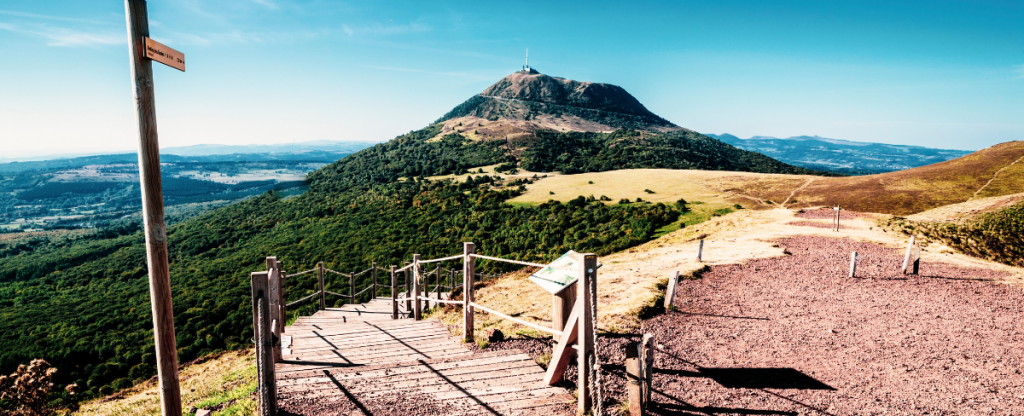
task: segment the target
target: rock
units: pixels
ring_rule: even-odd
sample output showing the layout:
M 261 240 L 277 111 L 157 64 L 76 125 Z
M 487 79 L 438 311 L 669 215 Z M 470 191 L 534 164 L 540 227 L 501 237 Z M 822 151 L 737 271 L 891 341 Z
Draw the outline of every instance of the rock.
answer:
M 195 412 L 195 416 L 208 416 L 212 413 L 210 412 L 212 411 L 204 409 L 200 409 Z
M 486 331 L 486 336 L 488 341 L 492 343 L 497 342 L 503 341 L 505 338 L 503 333 L 498 329 L 491 329 Z

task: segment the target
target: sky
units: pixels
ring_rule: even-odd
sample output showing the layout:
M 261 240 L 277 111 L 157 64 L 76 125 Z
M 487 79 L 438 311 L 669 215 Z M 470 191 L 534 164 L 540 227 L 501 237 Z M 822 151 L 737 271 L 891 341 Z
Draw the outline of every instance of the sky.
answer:
M 262 0 L 149 0 L 150 37 L 186 54 L 186 73 L 154 63 L 157 118 L 161 148 L 199 144 L 263 144 L 326 140 L 379 142 L 424 127 L 487 86 L 521 68 L 528 47 L 531 66 L 548 75 L 623 86 L 653 112 L 677 124 L 704 133 L 730 133 L 740 137 L 816 135 L 838 139 L 973 150 L 1024 137 L 1024 1 L 754 1 L 506 2 Z M 124 2 L 107 0 L 0 0 L 0 157 L 79 152 L 135 151 L 137 136 L 132 98 Z

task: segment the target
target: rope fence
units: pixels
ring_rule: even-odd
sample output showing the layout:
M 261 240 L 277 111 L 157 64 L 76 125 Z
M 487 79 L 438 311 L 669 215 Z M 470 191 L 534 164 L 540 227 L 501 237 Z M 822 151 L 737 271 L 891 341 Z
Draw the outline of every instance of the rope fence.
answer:
M 318 291 L 316 292 L 293 302 L 288 303 L 285 305 L 289 307 L 305 301 L 314 297 L 318 295 L 322 292 Z
M 480 305 L 474 302 L 469 303 L 475 308 L 477 308 L 489 313 L 517 323 L 526 326 L 545 332 L 549 333 L 561 339 L 563 332 L 531 323 L 493 310 Z
M 314 272 L 318 269 L 315 268 L 313 269 L 307 270 L 305 271 L 287 275 L 284 277 L 293 277 L 302 275 Z

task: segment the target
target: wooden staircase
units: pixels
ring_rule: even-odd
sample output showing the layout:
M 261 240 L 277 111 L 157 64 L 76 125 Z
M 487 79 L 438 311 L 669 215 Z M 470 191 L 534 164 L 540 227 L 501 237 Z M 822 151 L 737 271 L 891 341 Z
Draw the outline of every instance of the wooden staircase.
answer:
M 291 414 L 317 414 L 367 415 L 390 414 L 485 415 L 569 414 L 575 399 L 566 389 L 544 384 L 544 370 L 527 355 L 518 350 L 473 352 L 437 320 L 392 319 L 392 299 L 378 298 L 366 303 L 322 310 L 309 317 L 299 317 L 282 335 L 282 361 L 275 364 L 278 408 Z M 404 302 L 400 302 L 400 319 L 408 316 Z

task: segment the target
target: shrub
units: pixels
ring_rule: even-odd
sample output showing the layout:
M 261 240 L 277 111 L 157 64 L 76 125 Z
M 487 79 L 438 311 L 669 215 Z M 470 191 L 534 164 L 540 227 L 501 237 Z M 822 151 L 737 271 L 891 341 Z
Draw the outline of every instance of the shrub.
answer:
M 620 199 L 618 203 L 621 204 L 630 204 L 631 202 L 631 201 L 625 198 L 621 199 Z
M 655 192 L 649 189 L 646 189 L 643 191 L 649 194 L 654 194 Z
M 49 405 L 49 397 L 53 390 L 54 385 L 52 379 L 57 370 L 47 362 L 41 359 L 34 359 L 28 366 L 20 365 L 15 372 L 9 376 L 0 376 L 0 403 L 7 405 L 0 408 L 0 416 L 15 415 L 31 416 L 52 414 L 55 409 Z M 78 392 L 78 387 L 75 383 L 66 387 L 66 392 L 72 395 Z

